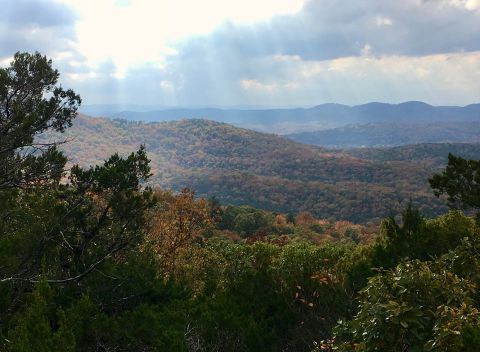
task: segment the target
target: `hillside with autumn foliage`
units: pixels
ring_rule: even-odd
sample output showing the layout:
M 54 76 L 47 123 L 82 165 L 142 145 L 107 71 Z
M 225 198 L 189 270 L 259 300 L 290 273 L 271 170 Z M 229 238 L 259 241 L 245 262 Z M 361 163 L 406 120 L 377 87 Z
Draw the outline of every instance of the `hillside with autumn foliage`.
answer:
M 267 134 L 239 128 L 223 123 L 204 120 L 186 120 L 152 123 L 147 123 L 95 118 L 79 115 L 74 124 L 62 137 L 67 142 L 61 146 L 73 163 L 84 165 L 97 164 L 114 152 L 125 154 L 144 143 L 151 162 L 153 176 L 150 183 L 155 186 L 177 190 L 187 187 L 197 192 L 197 196 L 210 197 L 215 196 L 224 204 L 248 204 L 259 208 L 286 213 L 308 211 L 317 217 L 358 222 L 375 221 L 391 214 L 396 214 L 410 198 L 426 215 L 435 215 L 447 210 L 442 201 L 435 198 L 428 185 L 427 179 L 445 163 L 449 149 L 468 155 L 480 150 L 479 145 L 421 145 L 401 147 L 394 149 L 361 149 L 346 151 L 331 150 L 302 144 L 271 134 Z M 43 138 L 59 138 L 51 135 Z
M 472 158 L 479 146 L 426 144 L 389 149 L 334 151 L 304 145 L 270 135 L 203 120 L 148 124 L 96 119 L 76 115 L 82 97 L 58 85 L 58 73 L 42 54 L 16 53 L 10 67 L 0 72 L 0 350 L 8 352 L 95 351 L 270 352 L 480 351 L 480 161 Z M 407 197 L 412 199 L 401 209 L 401 215 L 361 224 L 399 206 Z M 447 207 L 451 210 L 435 217 L 424 216 Z M 251 206 L 257 202 L 274 211 Z

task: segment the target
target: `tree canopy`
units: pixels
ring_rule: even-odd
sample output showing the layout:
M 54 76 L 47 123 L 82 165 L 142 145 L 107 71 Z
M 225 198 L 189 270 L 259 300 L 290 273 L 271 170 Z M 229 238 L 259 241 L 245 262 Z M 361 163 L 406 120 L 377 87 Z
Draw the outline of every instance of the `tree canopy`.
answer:
M 465 159 L 450 153 L 448 156 L 448 165 L 442 173 L 434 175 L 429 181 L 437 197 L 444 194 L 448 196 L 447 200 L 450 207 L 462 209 L 480 209 L 480 160 Z
M 24 187 L 34 183 L 45 183 L 57 181 L 61 178 L 66 159 L 57 149 L 57 142 L 40 143 L 34 139 L 37 135 L 49 130 L 53 130 L 61 132 L 71 125 L 72 121 L 81 102 L 81 98 L 72 89 L 65 90 L 58 84 L 59 72 L 52 67 L 52 61 L 38 53 L 33 54 L 17 52 L 9 67 L 0 69 L 0 189 Z
M 51 130 L 61 132 L 70 126 L 81 99 L 72 91 L 57 86 L 58 74 L 47 58 L 39 54 L 17 53 L 10 67 L 0 70 L 1 121 L 0 228 L 0 350 L 12 352 L 87 351 L 220 351 L 224 352 L 259 351 L 478 351 L 480 347 L 480 228 L 474 220 L 459 211 L 452 211 L 435 219 L 427 219 L 411 204 L 403 211 L 401 221 L 393 216 L 384 220 L 378 233 L 367 232 L 366 227 L 343 221 L 321 220 L 306 212 L 289 216 L 245 206 L 223 206 L 214 199 L 198 199 L 193 191 L 185 189 L 179 193 L 147 187 L 152 172 L 144 145 L 129 154 L 114 154 L 93 167 L 68 166 L 56 142 L 38 144 L 37 135 Z M 466 190 L 475 190 L 478 164 L 472 161 L 466 162 L 453 158 L 444 174 L 432 179 L 439 192 L 450 190 L 453 198 L 471 207 L 479 206 Z

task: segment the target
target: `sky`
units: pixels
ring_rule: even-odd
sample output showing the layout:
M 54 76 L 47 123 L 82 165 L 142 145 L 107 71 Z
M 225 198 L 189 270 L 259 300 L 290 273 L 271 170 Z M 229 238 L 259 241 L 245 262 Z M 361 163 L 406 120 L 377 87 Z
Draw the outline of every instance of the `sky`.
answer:
M 412 100 L 420 100 L 435 105 L 464 105 L 480 102 L 480 0 L 201 0 L 0 0 L 0 66 L 7 66 L 16 51 L 38 51 L 53 59 L 54 66 L 60 71 L 62 86 L 73 89 L 82 96 L 83 104 L 130 104 L 164 106 L 311 106 L 330 102 L 354 105 L 374 101 L 396 103 Z

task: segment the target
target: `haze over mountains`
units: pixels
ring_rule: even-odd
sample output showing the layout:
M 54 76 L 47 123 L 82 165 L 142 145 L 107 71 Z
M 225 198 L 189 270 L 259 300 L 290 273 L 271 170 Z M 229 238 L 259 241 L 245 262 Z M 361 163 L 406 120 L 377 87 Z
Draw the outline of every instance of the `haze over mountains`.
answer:
M 264 132 L 280 134 L 299 142 L 321 146 L 337 148 L 392 146 L 420 143 L 480 142 L 480 104 L 473 104 L 462 107 L 456 106 L 434 106 L 419 102 L 412 101 L 399 104 L 371 103 L 351 107 L 339 104 L 324 104 L 309 108 L 298 108 L 252 109 L 247 107 L 239 108 L 158 108 L 151 111 L 152 107 L 133 105 L 107 105 L 87 107 L 83 110 L 93 115 L 114 118 L 120 118 L 133 121 L 156 122 L 186 119 L 206 119 Z

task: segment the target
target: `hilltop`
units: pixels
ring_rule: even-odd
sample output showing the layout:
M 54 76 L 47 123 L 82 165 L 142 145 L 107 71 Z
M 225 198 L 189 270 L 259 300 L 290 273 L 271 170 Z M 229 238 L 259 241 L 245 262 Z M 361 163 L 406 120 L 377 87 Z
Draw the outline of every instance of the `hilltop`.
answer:
M 235 108 L 161 108 L 147 111 L 130 110 L 142 108 L 133 106 L 105 107 L 85 107 L 86 113 L 94 113 L 98 116 L 126 119 L 132 121 L 157 122 L 186 119 L 205 119 L 232 124 L 236 126 L 252 129 L 263 132 L 283 134 L 289 134 L 336 128 L 348 125 L 383 124 L 430 124 L 440 122 L 480 122 L 480 104 L 473 104 L 462 107 L 458 106 L 434 106 L 421 102 L 411 101 L 398 104 L 390 104 L 374 102 L 361 105 L 351 106 L 329 103 L 307 108 L 273 108 L 257 109 L 247 108 L 243 109 Z M 421 140 L 417 142 L 428 142 L 428 140 Z
M 433 215 L 445 210 L 443 203 L 435 198 L 429 188 L 427 178 L 444 163 L 430 160 L 429 152 L 415 160 L 390 155 L 383 149 L 367 149 L 345 152 L 301 144 L 278 136 L 235 127 L 228 124 L 204 120 L 185 120 L 155 123 L 146 123 L 96 118 L 79 115 L 65 137 L 70 141 L 62 146 L 72 162 L 84 165 L 98 163 L 114 152 L 126 154 L 145 143 L 154 175 L 151 181 L 152 185 L 178 190 L 184 187 L 192 188 L 201 196 L 215 196 L 225 204 L 247 204 L 272 211 L 293 212 L 308 211 L 320 218 L 342 219 L 359 222 L 379 219 L 399 210 L 410 197 L 426 214 Z M 480 150 L 479 146 L 470 146 L 470 153 Z M 449 146 L 440 151 L 446 155 Z

